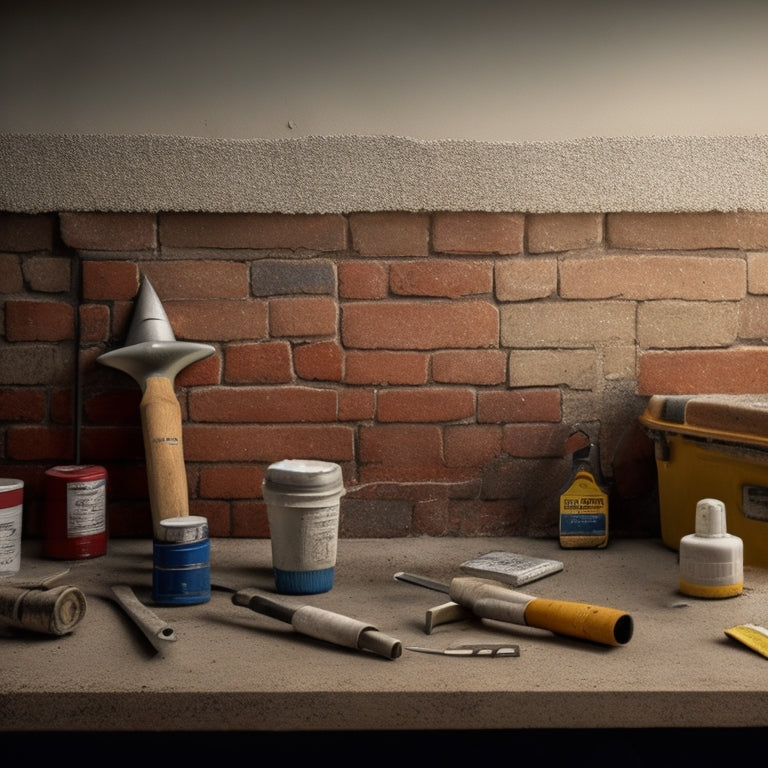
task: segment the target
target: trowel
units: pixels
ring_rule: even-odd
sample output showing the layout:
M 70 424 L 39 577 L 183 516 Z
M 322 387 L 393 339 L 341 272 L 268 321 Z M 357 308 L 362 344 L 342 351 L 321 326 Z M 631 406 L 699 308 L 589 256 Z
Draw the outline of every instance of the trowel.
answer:
M 135 379 L 143 393 L 140 410 L 152 518 L 154 534 L 158 535 L 160 521 L 167 518 L 189 515 L 188 491 L 183 450 L 181 409 L 174 390 L 175 377 L 179 372 L 192 363 L 208 357 L 216 351 L 210 344 L 177 341 L 161 302 L 147 277 L 143 275 L 142 282 L 124 347 L 103 354 L 97 358 L 98 362 L 125 372 Z

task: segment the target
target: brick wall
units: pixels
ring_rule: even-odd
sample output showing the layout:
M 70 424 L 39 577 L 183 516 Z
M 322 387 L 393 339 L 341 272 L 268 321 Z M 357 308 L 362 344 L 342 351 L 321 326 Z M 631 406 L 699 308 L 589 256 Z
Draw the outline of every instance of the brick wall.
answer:
M 140 389 L 129 376 L 94 362 L 103 351 L 123 345 L 142 273 L 150 277 L 179 339 L 211 343 L 217 354 L 183 369 L 175 381 L 184 421 L 184 447 L 192 513 L 208 516 L 212 536 L 264 537 L 269 535 L 260 486 L 267 464 L 286 457 L 316 458 L 340 463 L 348 491 L 342 502 L 342 537 L 501 535 L 556 536 L 558 493 L 570 470 L 568 436 L 583 430 L 600 443 L 603 470 L 611 483 L 611 528 L 616 536 L 656 535 L 658 522 L 652 447 L 635 422 L 651 393 L 765 392 L 768 363 L 768 214 L 540 214 L 439 212 L 335 215 L 54 213 L 34 215 L 0 212 L 0 284 L 4 298 L 0 372 L 0 474 L 25 479 L 25 535 L 40 536 L 44 470 L 74 461 L 102 464 L 109 472 L 109 519 L 111 536 L 149 536 L 151 531 L 139 414 Z

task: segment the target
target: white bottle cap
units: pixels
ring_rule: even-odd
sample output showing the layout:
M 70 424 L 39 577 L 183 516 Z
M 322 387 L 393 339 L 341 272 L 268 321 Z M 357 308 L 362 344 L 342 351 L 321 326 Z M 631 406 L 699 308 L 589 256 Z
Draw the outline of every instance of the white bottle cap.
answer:
M 696 514 L 695 531 L 698 536 L 727 536 L 726 515 L 725 504 L 720 500 L 708 498 L 697 501 Z

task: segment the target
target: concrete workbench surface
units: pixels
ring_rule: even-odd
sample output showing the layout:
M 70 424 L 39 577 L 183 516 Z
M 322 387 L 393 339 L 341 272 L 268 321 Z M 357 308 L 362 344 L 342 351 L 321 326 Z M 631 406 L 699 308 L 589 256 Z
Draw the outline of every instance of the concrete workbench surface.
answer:
M 746 567 L 743 595 L 718 601 L 683 597 L 677 590 L 677 553 L 655 540 L 613 540 L 605 550 L 562 550 L 556 540 L 509 538 L 412 538 L 400 539 L 339 540 L 335 587 L 325 594 L 279 598 L 295 606 L 310 604 L 365 621 L 403 641 L 403 654 L 394 660 L 300 636 L 290 625 L 232 604 L 230 593 L 214 589 L 209 602 L 191 606 L 154 606 L 151 599 L 152 546 L 149 540 L 112 540 L 107 555 L 90 560 L 65 562 L 42 559 L 36 541 L 25 542 L 21 570 L 13 580 L 34 580 L 71 568 L 58 583 L 77 586 L 87 595 L 87 613 L 71 634 L 56 638 L 0 626 L 0 730 L 8 732 L 53 731 L 122 732 L 357 732 L 540 729 L 761 728 L 768 725 L 768 659 L 727 637 L 723 629 L 742 623 L 768 623 L 768 569 Z M 425 611 L 449 600 L 447 595 L 393 579 L 398 570 L 419 573 L 444 582 L 460 574 L 460 562 L 493 549 L 561 559 L 565 569 L 521 588 L 533 596 L 585 602 L 627 610 L 634 619 L 634 636 L 626 645 L 611 647 L 555 635 L 544 630 L 472 619 L 439 626 L 425 634 Z M 233 587 L 256 587 L 273 594 L 270 540 L 216 539 L 211 540 L 211 581 Z M 177 638 L 166 655 L 159 655 L 111 597 L 110 584 L 131 584 L 139 598 L 174 628 Z M 518 643 L 521 655 L 515 658 L 458 658 L 407 651 L 411 645 L 445 648 L 455 643 Z

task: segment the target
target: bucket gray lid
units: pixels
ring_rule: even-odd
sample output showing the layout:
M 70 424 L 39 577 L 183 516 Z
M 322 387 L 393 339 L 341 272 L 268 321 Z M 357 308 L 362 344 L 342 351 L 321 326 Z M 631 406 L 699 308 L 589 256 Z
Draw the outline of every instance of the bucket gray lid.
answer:
M 267 468 L 263 485 L 267 489 L 283 490 L 296 493 L 321 491 L 325 493 L 341 492 L 343 488 L 342 468 L 336 463 L 316 460 L 296 459 L 287 459 L 273 463 Z
M 24 484 L 23 480 L 14 478 L 0 478 L 0 493 L 7 492 L 24 488 Z

